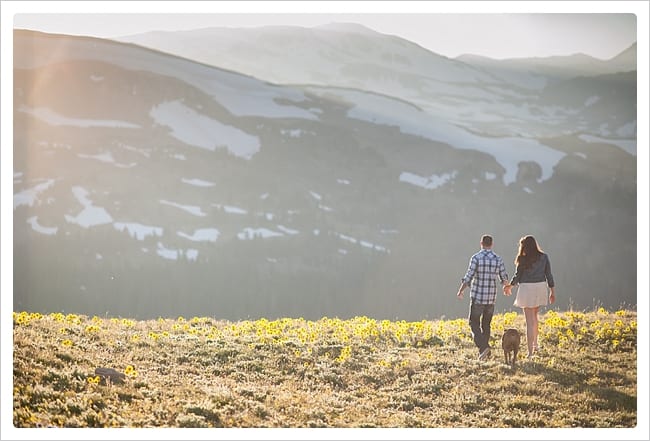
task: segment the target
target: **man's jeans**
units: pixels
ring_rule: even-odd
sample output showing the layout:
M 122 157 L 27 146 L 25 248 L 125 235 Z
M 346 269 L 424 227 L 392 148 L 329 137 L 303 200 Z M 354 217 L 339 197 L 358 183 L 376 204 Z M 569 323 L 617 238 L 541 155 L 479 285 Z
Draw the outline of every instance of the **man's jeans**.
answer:
M 475 304 L 472 300 L 470 307 L 469 321 L 475 345 L 478 347 L 480 352 L 489 347 L 490 331 L 490 327 L 494 312 L 494 304 Z

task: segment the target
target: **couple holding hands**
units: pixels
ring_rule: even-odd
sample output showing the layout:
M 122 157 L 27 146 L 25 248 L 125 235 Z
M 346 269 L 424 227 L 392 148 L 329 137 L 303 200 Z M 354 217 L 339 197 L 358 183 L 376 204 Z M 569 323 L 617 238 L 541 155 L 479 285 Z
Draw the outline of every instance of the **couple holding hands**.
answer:
M 462 300 L 464 289 L 469 286 L 471 299 L 469 321 L 474 341 L 479 350 L 479 359 L 484 359 L 490 356 L 489 340 L 490 336 L 490 329 L 497 293 L 496 279 L 499 278 L 503 286 L 503 294 L 510 297 L 514 285 L 518 287 L 514 305 L 523 309 L 526 321 L 528 353 L 530 359 L 538 349 L 538 317 L 539 307 L 555 303 L 555 286 L 548 255 L 542 251 L 534 237 L 529 235 L 520 238 L 518 253 L 515 259 L 516 270 L 512 279 L 508 283 L 508 276 L 502 258 L 492 251 L 493 238 L 484 234 L 481 239 L 481 250 L 472 256 L 466 273 L 457 292 L 457 297 Z

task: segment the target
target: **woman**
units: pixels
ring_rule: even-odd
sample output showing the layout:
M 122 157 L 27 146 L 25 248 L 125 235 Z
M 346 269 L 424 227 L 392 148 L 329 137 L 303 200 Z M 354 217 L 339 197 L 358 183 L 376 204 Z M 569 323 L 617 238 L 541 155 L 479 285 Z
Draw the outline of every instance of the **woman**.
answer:
M 548 255 L 543 252 L 533 236 L 529 235 L 520 238 L 518 254 L 515 259 L 516 271 L 509 284 L 504 287 L 504 294 L 510 295 L 512 286 L 519 285 L 514 305 L 522 308 L 526 319 L 528 354 L 529 359 L 538 349 L 538 314 L 540 306 L 547 306 L 547 294 L 550 305 L 555 302 L 555 287 Z

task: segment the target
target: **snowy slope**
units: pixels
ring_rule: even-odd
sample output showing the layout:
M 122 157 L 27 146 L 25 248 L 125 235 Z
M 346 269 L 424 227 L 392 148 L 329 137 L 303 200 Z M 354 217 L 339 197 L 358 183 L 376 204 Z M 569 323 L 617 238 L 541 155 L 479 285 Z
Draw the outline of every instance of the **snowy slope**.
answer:
M 183 59 L 136 47 L 126 50 L 124 46 L 99 39 L 73 39 L 35 34 L 25 39 L 18 39 L 15 46 L 14 69 L 33 69 L 50 64 L 79 59 L 103 62 L 127 69 L 154 72 L 158 75 L 170 76 L 192 85 L 212 96 L 231 113 L 238 116 L 262 116 L 275 118 L 290 117 L 317 119 L 314 113 L 300 108 L 294 105 L 279 105 L 277 100 L 299 103 L 304 101 L 304 96 L 294 89 L 282 88 L 239 74 L 196 63 L 188 63 Z M 104 76 L 100 73 L 88 79 L 95 81 Z
M 344 87 L 373 92 L 413 103 L 428 114 L 486 136 L 510 136 L 543 137 L 585 132 L 597 136 L 606 118 L 598 115 L 584 115 L 578 107 L 582 102 L 551 103 L 540 99 L 547 87 L 580 76 L 591 76 L 636 70 L 635 45 L 611 60 L 599 60 L 583 55 L 528 59 L 496 60 L 470 55 L 450 59 L 431 52 L 417 45 L 394 36 L 384 35 L 355 24 L 336 23 L 313 28 L 278 26 L 244 29 L 214 28 L 177 32 L 154 32 L 124 37 L 120 39 L 240 72 L 276 83 Z M 614 97 L 601 104 L 617 107 L 629 105 L 625 100 Z M 632 81 L 625 86 L 634 93 L 635 85 Z

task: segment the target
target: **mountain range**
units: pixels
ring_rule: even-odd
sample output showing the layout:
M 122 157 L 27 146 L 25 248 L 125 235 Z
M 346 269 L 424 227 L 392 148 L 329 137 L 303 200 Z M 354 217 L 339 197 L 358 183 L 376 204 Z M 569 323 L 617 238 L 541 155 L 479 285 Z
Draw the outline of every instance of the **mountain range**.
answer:
M 589 60 L 583 56 L 522 60 L 488 60 L 468 55 L 451 60 L 394 36 L 383 35 L 357 25 L 340 24 L 316 28 L 209 29 L 185 32 L 144 34 L 112 40 L 14 30 L 14 308 L 144 317 L 206 315 L 223 318 L 355 316 L 414 319 L 465 315 L 468 306 L 454 296 L 482 233 L 491 233 L 511 275 L 518 237 L 533 233 L 551 258 L 560 308 L 636 306 L 636 46 L 609 60 Z M 512 298 L 498 297 L 498 310 L 513 310 Z
M 470 131 L 477 131 L 484 135 L 528 137 L 552 136 L 583 131 L 610 137 L 630 137 L 635 128 L 624 125 L 635 120 L 635 106 L 629 106 L 630 90 L 615 83 L 617 72 L 636 72 L 636 43 L 611 60 L 601 60 L 583 54 L 541 58 L 495 60 L 484 57 L 466 55 L 451 59 L 434 53 L 416 44 L 396 36 L 380 34 L 361 25 L 349 23 L 335 23 L 330 25 L 308 28 L 273 26 L 258 28 L 216 28 L 171 32 L 160 31 L 122 37 L 118 39 L 246 74 L 278 84 L 335 87 L 373 92 L 416 105 L 421 110 Z M 548 87 L 562 88 L 567 82 L 579 83 L 582 93 L 568 93 L 559 107 L 540 98 Z M 621 108 L 630 107 L 627 113 L 616 114 L 622 121 L 604 117 L 597 119 L 583 117 L 583 112 L 606 108 L 621 102 Z M 600 97 L 608 102 L 598 102 Z

